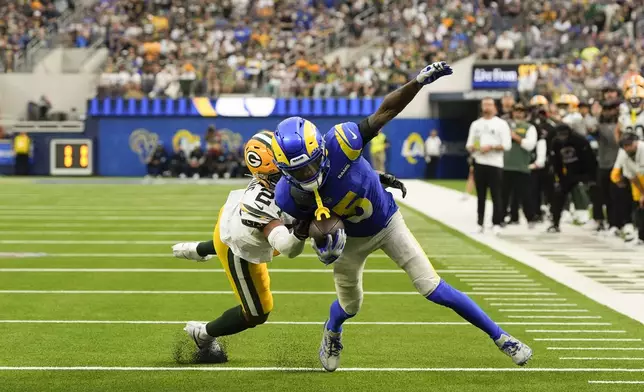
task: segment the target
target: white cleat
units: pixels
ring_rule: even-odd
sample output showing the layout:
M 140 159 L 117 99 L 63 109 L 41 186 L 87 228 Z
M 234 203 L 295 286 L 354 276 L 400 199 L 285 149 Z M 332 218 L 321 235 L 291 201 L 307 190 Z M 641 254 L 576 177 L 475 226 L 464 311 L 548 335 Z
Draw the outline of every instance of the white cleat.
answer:
M 324 369 L 329 372 L 333 372 L 339 367 L 340 355 L 343 348 L 341 341 L 341 333 L 336 333 L 327 329 L 327 321 L 324 325 L 323 334 L 319 354 L 320 361 Z
M 523 366 L 531 359 L 532 355 L 532 349 L 517 339 L 509 335 L 503 334 L 495 343 L 499 349 L 512 359 L 515 364 L 519 366 Z
M 496 236 L 498 236 L 502 233 L 502 229 L 500 225 L 494 225 L 492 229 L 492 233 Z
M 211 347 L 212 350 L 220 350 L 219 345 L 214 337 L 207 334 L 206 329 L 206 324 L 204 323 L 193 321 L 189 321 L 184 328 L 184 330 L 193 340 L 198 348 L 201 350 Z
M 631 223 L 625 225 L 622 231 L 624 240 L 625 242 L 629 243 L 635 240 L 637 236 L 636 237 L 636 232 L 634 227 Z
M 179 243 L 172 246 L 173 254 L 176 258 L 180 258 L 202 262 L 211 259 L 213 255 L 209 255 L 202 257 L 197 252 L 197 246 L 200 242 L 186 242 L 182 243 Z

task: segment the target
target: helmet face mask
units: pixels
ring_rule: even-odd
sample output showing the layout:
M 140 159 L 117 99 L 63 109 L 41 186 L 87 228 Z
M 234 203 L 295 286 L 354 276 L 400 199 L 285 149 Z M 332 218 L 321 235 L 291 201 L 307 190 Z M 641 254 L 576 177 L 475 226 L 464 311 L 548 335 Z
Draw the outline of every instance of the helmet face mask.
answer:
M 308 191 L 315 191 L 324 184 L 329 170 L 330 163 L 326 155 L 324 139 L 316 127 L 310 122 L 299 117 L 292 117 L 285 120 L 278 125 L 272 145 L 275 156 L 275 162 L 277 167 L 288 181 L 299 188 Z

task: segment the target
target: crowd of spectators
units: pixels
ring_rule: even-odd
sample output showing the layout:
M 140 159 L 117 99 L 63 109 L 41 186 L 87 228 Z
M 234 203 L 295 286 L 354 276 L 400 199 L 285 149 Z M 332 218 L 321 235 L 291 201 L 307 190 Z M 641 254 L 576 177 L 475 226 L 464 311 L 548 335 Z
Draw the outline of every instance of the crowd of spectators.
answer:
M 179 97 L 233 93 L 250 93 L 274 96 L 365 96 L 382 95 L 400 85 L 422 66 L 437 59 L 453 61 L 475 53 L 481 60 L 540 59 L 559 66 L 544 67 L 524 81 L 523 90 L 555 89 L 583 96 L 608 84 L 616 85 L 626 73 L 640 72 L 643 64 L 644 2 L 637 0 L 552 0 L 538 1 L 516 0 L 200 0 L 100 0 L 83 2 L 83 13 L 62 28 L 64 39 L 56 42 L 83 48 L 101 37 L 111 52 L 100 81 L 99 96 L 152 97 L 164 96 Z M 75 8 L 73 0 L 0 0 L 0 69 L 12 70 L 14 57 L 34 38 L 47 39 L 49 31 L 59 31 L 58 21 L 62 12 Z M 362 47 L 355 58 L 325 58 L 332 48 Z

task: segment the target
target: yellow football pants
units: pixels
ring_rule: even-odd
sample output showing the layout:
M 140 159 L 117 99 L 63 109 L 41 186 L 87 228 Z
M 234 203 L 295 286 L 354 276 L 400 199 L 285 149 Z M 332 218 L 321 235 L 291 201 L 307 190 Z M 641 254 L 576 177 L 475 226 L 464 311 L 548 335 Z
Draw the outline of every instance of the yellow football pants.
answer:
M 230 248 L 220 240 L 220 225 L 221 219 L 218 219 L 215 229 L 213 238 L 216 252 L 233 290 L 238 301 L 242 306 L 247 319 L 260 318 L 270 313 L 273 308 L 273 298 L 270 289 L 270 278 L 267 267 L 265 263 L 259 264 L 251 263 L 234 254 Z M 219 215 L 221 218 L 221 210 Z

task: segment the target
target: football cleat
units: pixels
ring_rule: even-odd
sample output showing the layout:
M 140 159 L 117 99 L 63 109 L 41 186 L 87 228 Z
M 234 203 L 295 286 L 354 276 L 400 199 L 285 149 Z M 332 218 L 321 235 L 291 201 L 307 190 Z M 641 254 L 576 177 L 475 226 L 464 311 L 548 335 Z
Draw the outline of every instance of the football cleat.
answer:
M 631 223 L 625 225 L 622 231 L 623 235 L 623 238 L 625 242 L 631 242 L 635 240 L 637 236 L 636 237 L 636 232 L 634 227 Z
M 324 369 L 329 372 L 333 372 L 338 368 L 340 359 L 340 354 L 343 348 L 341 341 L 341 333 L 336 333 L 327 329 L 327 322 L 324 323 L 323 334 L 319 354 L 320 361 Z
M 517 339 L 509 335 L 502 334 L 500 338 L 494 342 L 499 349 L 512 359 L 515 364 L 519 366 L 523 366 L 529 361 L 532 356 L 532 349 Z
M 560 233 L 561 231 L 558 225 L 552 225 L 547 229 L 547 233 Z
M 502 229 L 500 225 L 494 225 L 492 229 L 492 231 L 493 235 L 497 236 L 501 234 L 502 233 Z
M 217 340 L 213 337 L 207 334 L 205 323 L 190 321 L 185 325 L 184 330 L 194 341 L 198 349 L 194 356 L 195 363 L 209 363 L 213 364 L 224 363 L 228 360 L 227 355 Z
M 173 254 L 176 258 L 180 258 L 202 262 L 211 259 L 213 255 L 209 255 L 202 257 L 197 252 L 197 246 L 200 242 L 186 242 L 182 243 L 179 243 L 172 246 Z

